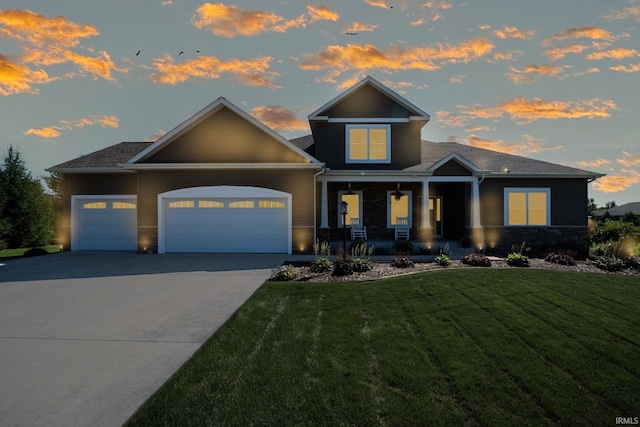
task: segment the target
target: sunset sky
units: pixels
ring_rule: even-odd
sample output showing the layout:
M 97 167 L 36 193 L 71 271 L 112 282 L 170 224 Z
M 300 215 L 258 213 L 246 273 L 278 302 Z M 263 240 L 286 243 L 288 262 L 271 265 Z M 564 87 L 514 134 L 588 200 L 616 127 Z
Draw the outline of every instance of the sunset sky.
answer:
M 589 193 L 600 206 L 613 199 L 618 205 L 640 199 L 640 0 L 508 0 L 465 1 L 363 0 L 308 2 L 288 0 L 234 1 L 215 3 L 191 0 L 55 0 L 3 0 L 0 12 L 0 148 L 4 154 L 9 145 L 17 146 L 33 175 L 43 175 L 45 168 L 120 142 L 155 140 L 221 95 L 289 139 L 310 133 L 306 116 L 369 74 L 432 116 L 421 136 L 430 141 L 452 141 L 608 174 L 589 185 Z

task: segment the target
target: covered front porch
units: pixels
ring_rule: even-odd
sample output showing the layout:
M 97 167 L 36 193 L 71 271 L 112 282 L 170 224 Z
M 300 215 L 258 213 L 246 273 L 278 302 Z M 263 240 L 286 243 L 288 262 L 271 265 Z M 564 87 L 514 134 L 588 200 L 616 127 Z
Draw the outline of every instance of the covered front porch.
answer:
M 357 219 L 366 229 L 367 242 L 377 247 L 390 247 L 396 237 L 395 229 L 400 218 L 406 218 L 409 225 L 409 239 L 413 244 L 415 254 L 419 251 L 433 251 L 436 246 L 443 246 L 445 242 L 459 242 L 459 246 L 465 246 L 481 250 L 484 246 L 482 227 L 480 220 L 479 179 L 474 176 L 439 176 L 402 173 L 356 171 L 348 173 L 343 172 L 337 173 L 327 172 L 317 178 L 317 217 L 320 221 L 317 225 L 317 238 L 322 241 L 341 242 L 344 234 L 343 224 L 347 229 L 347 237 L 351 240 L 350 228 L 352 219 Z M 348 203 L 347 214 L 343 216 L 340 210 L 342 202 Z

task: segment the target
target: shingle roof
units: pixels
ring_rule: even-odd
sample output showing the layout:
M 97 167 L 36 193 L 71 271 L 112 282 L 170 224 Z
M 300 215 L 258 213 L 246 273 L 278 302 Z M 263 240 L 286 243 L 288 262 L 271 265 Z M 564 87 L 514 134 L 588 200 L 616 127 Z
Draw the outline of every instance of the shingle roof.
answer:
M 623 216 L 630 212 L 635 215 L 640 215 L 640 202 L 633 202 L 607 209 L 600 209 L 593 211 L 591 215 L 598 217 L 603 216 L 607 212 L 609 212 L 609 215 L 614 217 Z
M 420 164 L 404 169 L 408 171 L 426 171 L 440 161 L 453 154 L 457 154 L 475 165 L 480 171 L 489 172 L 508 173 L 512 175 L 546 175 L 589 176 L 598 177 L 602 174 L 528 158 L 474 147 L 453 142 L 442 142 L 438 143 L 422 140 L 422 156 Z M 315 147 L 312 135 L 293 139 L 289 141 L 313 156 L 315 153 Z
M 119 165 L 127 161 L 151 145 L 153 142 L 123 142 L 57 165 L 46 170 L 54 172 L 59 171 L 70 172 L 76 169 L 80 170 L 91 169 L 119 169 Z
M 437 143 L 422 140 L 422 155 L 421 164 L 409 168 L 406 170 L 415 171 L 426 170 L 441 160 L 452 154 L 457 154 L 477 166 L 481 171 L 529 175 L 587 175 L 602 176 L 600 174 L 557 164 L 499 152 L 470 146 L 453 142 L 443 142 Z

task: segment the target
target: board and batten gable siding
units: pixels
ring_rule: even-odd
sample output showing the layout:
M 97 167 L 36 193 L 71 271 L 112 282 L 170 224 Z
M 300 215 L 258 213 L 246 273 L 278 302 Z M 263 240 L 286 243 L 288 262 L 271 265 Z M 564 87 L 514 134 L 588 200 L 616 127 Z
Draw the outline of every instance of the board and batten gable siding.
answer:
M 377 118 L 385 117 L 394 118 L 408 118 L 411 114 L 408 110 L 386 95 L 369 85 L 365 85 L 360 89 L 341 101 L 328 110 L 323 114 L 332 118 L 358 118 L 362 117 Z
M 264 163 L 309 162 L 305 158 L 287 147 L 228 108 L 224 107 L 193 127 L 156 153 L 140 163 Z
M 320 161 L 325 163 L 328 168 L 344 170 L 399 170 L 419 164 L 421 160 L 421 124 L 416 122 L 396 123 L 391 123 L 391 164 L 368 164 L 364 163 L 350 164 L 346 163 L 346 123 L 337 123 L 317 122 L 311 125 L 315 142 L 315 157 Z
M 446 163 L 434 171 L 433 176 L 471 176 L 471 171 L 464 166 L 454 160 L 451 160 Z
M 501 179 L 486 178 L 480 186 L 481 214 L 482 226 L 504 226 L 504 188 L 549 188 L 551 192 L 551 226 L 587 226 L 588 215 L 587 210 L 587 179 L 559 179 L 543 178 Z

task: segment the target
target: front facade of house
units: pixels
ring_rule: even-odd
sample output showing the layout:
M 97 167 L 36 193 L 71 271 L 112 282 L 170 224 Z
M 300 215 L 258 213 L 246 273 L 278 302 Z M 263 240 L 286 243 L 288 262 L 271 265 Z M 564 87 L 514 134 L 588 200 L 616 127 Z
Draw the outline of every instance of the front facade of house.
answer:
M 310 252 L 314 240 L 341 239 L 344 219 L 348 227 L 356 217 L 367 229 L 368 239 L 392 240 L 397 222 L 408 221 L 411 240 L 427 248 L 440 239 L 470 238 L 476 248 L 505 248 L 521 243 L 581 248 L 587 245 L 587 184 L 600 174 L 454 143 L 434 143 L 421 140 L 421 131 L 430 119 L 429 115 L 369 76 L 308 116 L 313 134 L 289 141 L 221 97 L 153 143 L 125 142 L 51 168 L 64 174 L 64 220 L 62 232 L 67 250 L 136 250 L 140 252 L 268 252 L 279 253 Z M 341 202 L 348 202 L 348 215 L 340 215 Z

